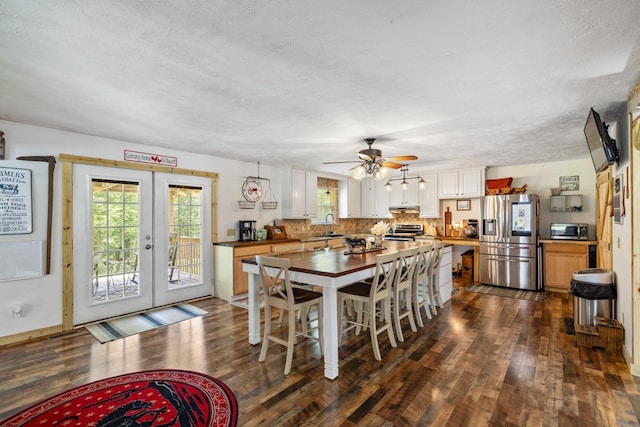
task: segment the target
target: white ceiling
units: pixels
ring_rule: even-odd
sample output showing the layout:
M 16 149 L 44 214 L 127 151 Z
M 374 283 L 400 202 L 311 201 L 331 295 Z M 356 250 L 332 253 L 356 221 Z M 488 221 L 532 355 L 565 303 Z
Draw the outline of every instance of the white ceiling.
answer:
M 588 154 L 582 128 L 592 106 L 609 122 L 623 111 L 627 96 L 640 76 L 640 1 L 631 0 L 599 0 L 367 1 L 363 0 L 283 1 L 129 0 L 111 1 L 3 0 L 0 10 L 0 119 L 157 146 L 235 159 L 287 165 L 345 173 L 351 165 L 322 166 L 322 161 L 355 160 L 365 137 L 375 137 L 384 157 L 414 153 L 420 158 L 412 165 L 439 168 L 509 165 L 582 158 Z

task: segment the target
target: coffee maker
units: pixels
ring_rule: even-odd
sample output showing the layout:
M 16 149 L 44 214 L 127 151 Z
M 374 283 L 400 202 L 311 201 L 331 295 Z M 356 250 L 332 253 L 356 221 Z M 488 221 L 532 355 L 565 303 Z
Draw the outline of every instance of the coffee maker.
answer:
M 256 221 L 248 220 L 244 221 L 239 221 L 239 241 L 243 242 L 246 241 L 252 241 L 256 240 Z

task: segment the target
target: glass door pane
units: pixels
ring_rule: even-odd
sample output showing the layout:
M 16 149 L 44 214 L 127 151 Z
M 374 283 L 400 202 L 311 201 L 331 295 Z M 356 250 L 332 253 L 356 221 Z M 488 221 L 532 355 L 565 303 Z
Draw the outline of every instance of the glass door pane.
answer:
M 202 209 L 202 188 L 176 185 L 171 184 L 168 189 L 168 221 L 169 261 L 168 290 L 202 283 L 201 271 L 203 266 L 200 254 L 201 240 L 202 217 L 201 213 Z
M 138 283 L 138 262 L 140 233 L 138 213 L 139 199 L 139 183 L 92 179 L 91 213 L 93 274 L 92 281 L 92 303 L 139 296 L 140 292 L 140 287 Z
M 211 197 L 211 180 L 207 178 L 159 173 L 154 173 L 154 230 L 155 240 L 154 277 L 155 281 L 154 292 L 154 305 L 158 306 L 200 297 L 212 295 Z

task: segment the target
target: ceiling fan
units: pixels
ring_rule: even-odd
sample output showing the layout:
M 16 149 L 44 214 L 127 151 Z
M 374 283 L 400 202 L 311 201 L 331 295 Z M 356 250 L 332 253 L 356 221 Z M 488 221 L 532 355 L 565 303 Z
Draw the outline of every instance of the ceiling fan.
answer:
M 352 178 L 361 179 L 367 175 L 371 175 L 376 179 L 381 179 L 385 178 L 390 174 L 392 169 L 401 169 L 405 164 L 396 162 L 400 161 L 417 160 L 417 156 L 411 155 L 389 157 L 388 159 L 383 158 L 381 150 L 372 148 L 375 138 L 367 138 L 363 140 L 369 148 L 358 151 L 358 157 L 362 160 L 327 162 L 322 164 L 359 163 L 359 164 L 350 169 Z

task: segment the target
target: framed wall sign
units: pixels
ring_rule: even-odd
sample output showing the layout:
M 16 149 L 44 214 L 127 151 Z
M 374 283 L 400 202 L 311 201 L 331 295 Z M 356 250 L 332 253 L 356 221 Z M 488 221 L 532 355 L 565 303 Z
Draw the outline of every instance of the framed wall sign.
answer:
M 561 189 L 561 191 L 572 191 L 579 190 L 579 176 L 561 176 L 559 180 L 559 185 Z
M 458 211 L 469 210 L 471 209 L 470 204 L 470 200 L 457 200 L 457 209 Z
M 0 235 L 17 234 L 27 234 L 32 233 L 33 229 L 32 214 L 32 179 L 31 170 L 27 169 L 0 167 Z

